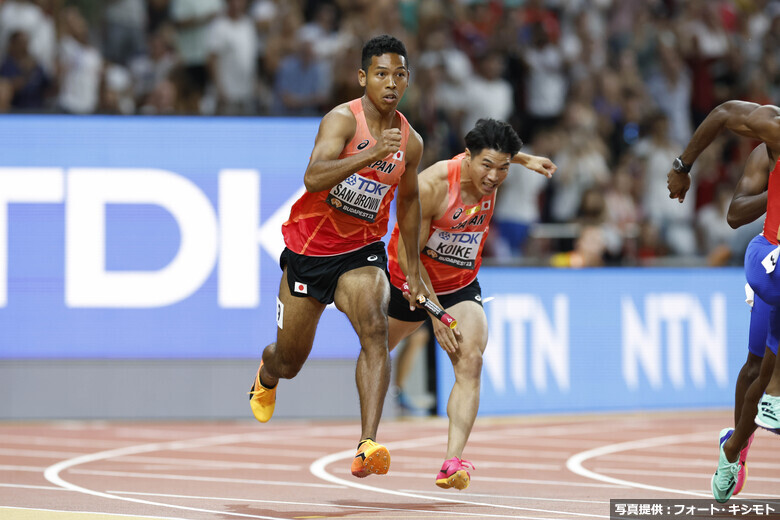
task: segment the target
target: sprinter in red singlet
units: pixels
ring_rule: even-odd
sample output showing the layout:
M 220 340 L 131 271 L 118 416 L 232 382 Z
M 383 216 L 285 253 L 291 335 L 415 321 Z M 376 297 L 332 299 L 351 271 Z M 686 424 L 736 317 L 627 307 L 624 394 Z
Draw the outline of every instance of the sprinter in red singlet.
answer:
M 396 108 L 408 85 L 409 69 L 406 50 L 402 42 L 384 34 L 364 44 L 358 79 L 365 92 L 362 98 L 337 106 L 322 119 L 304 179 L 307 190 L 292 208 L 290 217 L 282 227 L 286 247 L 279 260 L 283 272 L 277 302 L 277 341 L 266 347 L 250 393 L 250 403 L 255 419 L 267 422 L 273 414 L 277 381 L 295 377 L 310 353 L 317 325 L 325 306 L 332 302 L 348 317 L 360 340 L 361 350 L 357 361 L 356 378 L 361 410 L 361 439 L 350 471 L 357 477 L 387 473 L 390 463 L 388 448 L 374 442 L 390 377 L 387 310 L 389 287 L 386 276 L 387 257 L 382 239 L 386 233 L 391 201 L 398 187 L 397 216 L 401 235 L 413 245 L 406 256 L 410 303 L 429 294 L 420 276 L 418 243 L 420 224 L 417 171 L 423 148 L 422 140 Z
M 717 106 L 699 126 L 682 154 L 675 159 L 667 177 L 670 197 L 682 203 L 691 183 L 689 173 L 695 160 L 724 128 L 740 135 L 764 142 L 770 171 L 768 181 L 766 217 L 763 232 L 752 240 L 745 254 L 745 272 L 748 283 L 758 297 L 769 305 L 769 328 L 765 353 L 758 378 L 752 385 L 767 385 L 758 391 L 763 393 L 756 408 L 744 404 L 736 429 L 725 428 L 719 434 L 719 463 L 711 481 L 712 494 L 718 502 L 726 502 L 734 493 L 743 468 L 739 453 L 747 447 L 752 431 L 745 423 L 752 419 L 757 425 L 780 435 L 780 364 L 777 360 L 777 351 L 780 340 L 780 271 L 776 267 L 780 251 L 778 243 L 780 232 L 780 107 L 733 100 Z
M 428 287 L 432 288 L 431 300 L 444 309 L 457 321 L 458 327 L 454 331 L 434 318 L 433 323 L 435 336 L 452 361 L 456 380 L 448 401 L 449 433 L 446 459 L 436 479 L 436 484 L 443 488 L 465 489 L 469 484 L 471 463 L 462 459 L 462 453 L 477 415 L 483 352 L 487 343 L 487 321 L 482 306 L 477 274 L 482 261 L 482 253 L 496 201 L 496 190 L 508 175 L 510 163 L 519 163 L 550 178 L 556 167 L 549 159 L 518 153 L 523 143 L 508 123 L 482 118 L 465 137 L 466 151 L 450 160 L 441 161 L 423 171 L 419 177 L 422 224 L 419 244 L 409 242 L 397 226 L 393 231 L 388 248 L 391 285 L 389 343 L 391 349 L 420 326 L 426 318 L 426 312 L 419 308 L 411 310 L 402 293 L 410 250 L 420 251 L 423 277 Z

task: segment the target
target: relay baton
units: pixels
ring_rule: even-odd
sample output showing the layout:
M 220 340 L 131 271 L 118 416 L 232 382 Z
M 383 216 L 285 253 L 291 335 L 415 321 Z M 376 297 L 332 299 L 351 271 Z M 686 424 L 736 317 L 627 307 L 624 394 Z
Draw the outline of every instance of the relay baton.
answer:
M 439 320 L 453 330 L 458 325 L 455 319 L 432 301 L 421 294 L 418 298 L 418 303 L 423 306 L 426 310 Z M 409 288 L 408 283 L 403 283 L 403 291 L 409 294 Z

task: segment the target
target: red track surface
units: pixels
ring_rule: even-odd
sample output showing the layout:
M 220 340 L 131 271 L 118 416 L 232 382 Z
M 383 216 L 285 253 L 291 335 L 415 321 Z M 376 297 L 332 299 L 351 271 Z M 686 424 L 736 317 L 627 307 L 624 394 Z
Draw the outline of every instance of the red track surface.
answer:
M 442 490 L 432 483 L 444 457 L 447 431 L 446 420 L 390 421 L 381 424 L 379 441 L 389 446 L 393 463 L 389 475 L 356 479 L 348 472 L 360 430 L 357 422 L 272 422 L 142 423 L 72 422 L 18 424 L 0 422 L 0 518 L 50 519 L 91 518 L 87 512 L 181 519 L 417 518 L 422 519 L 483 518 L 560 519 L 609 518 L 609 499 L 710 499 L 710 479 L 717 462 L 717 434 L 733 421 L 729 412 L 479 419 L 463 457 L 475 463 L 471 485 L 466 491 Z M 780 499 L 780 437 L 759 430 L 749 456 L 749 480 L 743 493 L 732 499 Z M 77 516 L 43 511 L 80 512 Z

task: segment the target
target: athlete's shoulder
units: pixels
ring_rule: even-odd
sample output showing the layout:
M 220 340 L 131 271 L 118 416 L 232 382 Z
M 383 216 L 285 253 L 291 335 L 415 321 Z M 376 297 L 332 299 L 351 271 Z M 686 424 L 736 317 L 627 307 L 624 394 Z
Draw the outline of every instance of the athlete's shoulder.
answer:
M 427 201 L 436 205 L 443 200 L 446 201 L 449 192 L 448 169 L 448 160 L 436 162 L 419 174 L 418 181 L 421 201 L 424 203 Z
M 409 135 L 407 143 L 407 149 L 418 150 L 421 155 L 424 146 L 422 136 L 409 124 Z
M 321 120 L 319 130 L 320 134 L 334 134 L 346 137 L 354 135 L 357 127 L 357 121 L 354 114 L 350 108 L 349 103 L 344 103 L 335 107 L 325 114 Z

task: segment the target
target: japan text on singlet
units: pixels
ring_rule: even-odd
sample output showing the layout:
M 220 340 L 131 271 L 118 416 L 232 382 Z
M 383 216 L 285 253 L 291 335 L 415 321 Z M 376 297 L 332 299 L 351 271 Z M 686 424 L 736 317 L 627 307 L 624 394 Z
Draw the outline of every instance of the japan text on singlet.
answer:
M 448 161 L 448 181 L 449 187 L 447 209 L 442 217 L 431 222 L 427 241 L 421 252 L 421 260 L 433 284 L 433 291 L 438 294 L 447 294 L 462 288 L 474 281 L 482 261 L 482 252 L 494 209 L 496 191 L 483 197 L 475 204 L 465 205 L 460 197 L 460 182 L 462 161 L 466 154 L 461 154 Z M 400 289 L 406 278 L 398 262 L 398 249 L 399 229 L 397 224 L 392 233 L 388 248 L 389 266 L 392 284 Z
M 778 245 L 777 235 L 780 224 L 780 158 L 778 158 L 774 168 L 770 174 L 768 182 L 767 205 L 767 210 L 763 230 L 763 235 L 771 244 Z
M 329 256 L 347 253 L 381 240 L 386 233 L 390 206 L 397 185 L 405 169 L 406 160 L 405 153 L 410 130 L 408 122 L 400 112 L 396 112 L 400 118 L 402 137 L 399 152 L 376 161 L 348 177 L 331 189 L 313 193 L 306 191 L 292 207 L 290 217 L 281 227 L 286 246 L 295 253 L 311 256 Z M 351 156 L 375 146 L 376 140 L 371 134 L 367 125 L 361 99 L 350 101 L 349 106 L 357 121 L 355 135 L 340 154 L 339 159 Z

